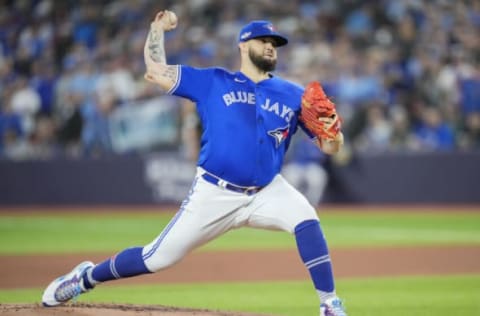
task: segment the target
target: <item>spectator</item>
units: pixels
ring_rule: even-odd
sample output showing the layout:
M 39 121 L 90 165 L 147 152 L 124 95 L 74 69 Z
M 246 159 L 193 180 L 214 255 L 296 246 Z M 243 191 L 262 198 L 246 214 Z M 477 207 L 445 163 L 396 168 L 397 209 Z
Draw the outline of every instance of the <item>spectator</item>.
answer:
M 40 108 L 39 112 L 44 114 L 51 115 L 53 110 L 55 87 L 56 83 L 56 79 L 54 74 L 54 70 L 51 66 L 39 61 L 35 61 L 32 68 L 33 70 L 33 75 L 30 81 L 30 86 L 35 89 L 40 98 Z
M 39 112 L 41 105 L 41 100 L 39 94 L 35 90 L 31 88 L 28 84 L 27 78 L 21 76 L 16 82 L 15 87 L 10 100 L 10 105 L 11 111 L 17 114 L 21 117 L 22 121 L 22 128 L 27 134 L 33 132 L 34 126 L 34 119 L 35 115 Z
M 9 150 L 9 147 L 16 143 L 22 138 L 24 134 L 22 126 L 21 117 L 19 114 L 12 112 L 9 102 L 5 102 L 0 110 L 0 157 L 5 156 L 5 152 Z
M 465 125 L 462 129 L 460 133 L 459 140 L 459 145 L 462 149 L 467 150 L 471 149 L 480 150 L 480 111 L 475 111 L 467 114 L 465 121 Z
M 433 151 L 438 150 L 443 151 L 453 149 L 455 145 L 454 141 L 455 137 L 453 130 L 447 125 L 443 119 L 442 114 L 438 108 L 431 106 L 426 106 L 422 112 L 422 120 L 414 132 L 417 150 L 422 151 Z
M 355 141 L 355 147 L 359 152 L 374 153 L 385 152 L 389 150 L 391 136 L 392 134 L 392 127 L 386 115 L 386 110 L 382 104 L 374 103 L 367 107 L 366 112 L 366 124 L 363 130 Z
M 389 143 L 389 150 L 394 152 L 398 152 L 407 151 L 413 147 L 413 136 L 411 130 L 409 117 L 407 112 L 405 108 L 399 105 L 391 106 L 389 113 L 391 118 L 391 130 Z
M 58 148 L 56 144 L 56 140 L 55 131 L 56 127 L 52 119 L 45 115 L 41 115 L 36 119 L 35 129 L 30 139 L 31 157 L 28 158 L 39 159 L 48 159 L 58 155 Z
M 235 0 L 216 1 L 215 0 L 174 3 L 175 9 L 181 16 L 178 34 L 166 34 L 165 42 L 169 49 L 170 64 L 187 63 L 196 66 L 224 65 L 236 69 L 236 51 L 230 43 L 234 40 L 238 27 L 248 20 L 261 16 L 269 16 L 284 34 L 294 34 L 295 43 L 281 53 L 281 58 L 293 61 L 278 70 L 279 74 L 303 84 L 313 80 L 320 80 L 337 105 L 351 138 L 355 138 L 363 131 L 379 130 L 372 119 L 367 121 L 367 106 L 373 102 L 385 103 L 383 126 L 391 125 L 392 135 L 384 150 L 421 150 L 419 144 L 431 138 L 432 127 L 426 128 L 419 104 L 426 103 L 439 109 L 446 130 L 465 136 L 470 113 L 479 111 L 480 35 L 480 6 L 477 1 L 429 1 L 425 0 L 405 1 L 333 1 L 309 2 L 294 0 L 279 8 L 271 1 L 243 2 Z M 73 140 L 75 151 L 91 150 L 92 139 L 108 139 L 108 122 L 119 101 L 125 102 L 152 97 L 157 91 L 143 80 L 144 66 L 141 57 L 146 31 L 141 21 L 149 20 L 157 5 L 149 0 L 132 3 L 128 1 L 26 1 L 0 1 L 0 104 L 12 101 L 11 109 L 21 118 L 23 135 L 12 129 L 9 139 L 21 140 L 35 131 L 35 118 L 39 113 L 50 115 L 58 125 L 56 138 L 64 148 L 71 146 Z M 97 111 L 96 92 L 113 90 L 114 105 L 109 111 Z M 466 137 L 459 136 L 448 146 L 426 146 L 432 150 L 472 149 Z M 84 142 L 77 143 L 79 130 L 84 136 Z M 75 132 L 66 132 L 65 126 L 75 126 Z M 81 111 L 83 124 L 78 123 Z M 411 146 L 411 134 L 416 144 Z M 357 151 L 365 146 L 353 146 Z M 99 125 L 105 126 L 99 134 Z
M 116 99 L 114 93 L 111 91 L 103 91 L 103 94 L 97 96 L 93 101 L 86 104 L 83 109 L 83 113 L 84 127 L 82 131 L 82 143 L 85 149 L 85 154 L 88 156 L 95 156 L 105 154 L 110 154 L 112 151 L 112 147 L 109 130 L 108 116 L 113 110 L 116 104 Z
M 81 112 L 82 98 L 79 94 L 69 94 L 61 117 L 57 117 L 58 131 L 58 141 L 65 149 L 66 156 L 77 157 L 81 156 L 81 142 L 84 123 L 84 119 Z

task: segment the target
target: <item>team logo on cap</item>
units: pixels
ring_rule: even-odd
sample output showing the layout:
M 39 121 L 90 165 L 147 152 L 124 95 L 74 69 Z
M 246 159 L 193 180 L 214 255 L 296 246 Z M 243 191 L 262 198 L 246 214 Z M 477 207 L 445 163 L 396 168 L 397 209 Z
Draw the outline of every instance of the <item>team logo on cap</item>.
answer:
M 243 40 L 247 38 L 251 35 L 251 32 L 246 32 L 244 33 L 239 37 Z
M 276 31 L 273 25 L 272 24 L 268 24 L 263 26 L 268 29 L 272 32 L 275 32 Z
M 275 139 L 276 147 L 277 149 L 283 142 L 288 137 L 289 133 L 289 125 L 287 125 L 287 126 L 270 131 L 267 133 Z

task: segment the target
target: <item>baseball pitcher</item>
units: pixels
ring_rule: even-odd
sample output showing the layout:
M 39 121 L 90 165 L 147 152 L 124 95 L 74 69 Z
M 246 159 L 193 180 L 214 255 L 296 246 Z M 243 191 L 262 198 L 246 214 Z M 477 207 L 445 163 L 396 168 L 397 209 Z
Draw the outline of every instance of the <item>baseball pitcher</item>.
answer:
M 277 32 L 270 21 L 252 21 L 239 31 L 238 44 L 241 64 L 239 71 L 232 72 L 218 67 L 200 69 L 185 65 L 170 65 L 165 62 L 164 33 L 177 27 L 177 17 L 172 11 L 160 11 L 152 22 L 144 50 L 147 80 L 159 86 L 168 94 L 189 99 L 194 102 L 203 127 L 197 172 L 189 192 L 175 216 L 158 236 L 146 246 L 128 248 L 101 263 L 83 262 L 67 274 L 53 281 L 45 290 L 42 301 L 45 306 L 60 305 L 106 281 L 156 272 L 175 264 L 191 251 L 228 231 L 242 226 L 285 231 L 294 235 L 300 256 L 310 274 L 314 286 L 319 296 L 321 316 L 346 316 L 344 308 L 335 291 L 331 260 L 315 208 L 279 174 L 292 136 L 299 128 L 309 135 L 322 151 L 328 154 L 336 153 L 342 145 L 341 121 L 332 102 L 327 97 L 317 81 L 304 88 L 272 74 L 277 63 L 277 50 L 288 43 L 287 38 Z

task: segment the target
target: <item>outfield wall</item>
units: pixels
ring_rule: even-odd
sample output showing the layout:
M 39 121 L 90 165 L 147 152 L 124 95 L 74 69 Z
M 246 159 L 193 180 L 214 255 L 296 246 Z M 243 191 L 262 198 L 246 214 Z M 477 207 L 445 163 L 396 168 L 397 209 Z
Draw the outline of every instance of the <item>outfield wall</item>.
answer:
M 0 205 L 6 206 L 17 205 L 21 206 L 34 205 L 101 205 L 168 204 L 177 203 L 186 196 L 196 168 L 191 162 L 181 160 L 175 155 L 163 153 L 143 156 L 118 156 L 105 158 L 76 160 L 60 159 L 48 161 L 28 161 L 22 162 L 0 161 Z M 452 203 L 471 204 L 480 203 L 480 153 L 446 153 L 442 154 L 428 154 L 382 155 L 355 157 L 350 163 L 342 167 L 334 166 L 330 168 L 330 182 L 324 200 L 329 203 L 436 203 Z
M 472 204 L 480 202 L 480 153 L 441 153 L 380 155 L 356 157 L 347 166 L 331 169 L 331 176 L 328 191 L 325 198 L 330 202 L 387 203 L 459 203 Z

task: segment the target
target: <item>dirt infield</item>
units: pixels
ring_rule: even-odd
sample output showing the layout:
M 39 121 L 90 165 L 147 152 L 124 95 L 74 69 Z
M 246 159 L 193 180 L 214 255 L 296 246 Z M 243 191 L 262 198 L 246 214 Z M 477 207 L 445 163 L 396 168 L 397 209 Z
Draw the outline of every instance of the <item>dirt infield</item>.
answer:
M 141 315 L 156 316 L 261 316 L 258 314 L 236 313 L 232 313 L 217 311 L 169 307 L 167 306 L 124 305 L 106 304 L 90 304 L 78 303 L 73 306 L 50 308 L 45 308 L 40 305 L 24 304 L 20 305 L 16 304 L 0 305 L 0 315 L 5 316 L 92 316 L 137 316 Z
M 182 262 L 162 272 L 126 279 L 108 283 L 112 285 L 167 283 L 217 282 L 288 280 L 308 280 L 309 276 L 298 255 L 296 250 L 259 250 L 255 251 L 215 252 L 196 252 L 188 255 Z M 335 274 L 338 278 L 347 277 L 359 277 L 382 276 L 480 273 L 480 246 L 467 246 L 457 247 L 440 246 L 435 247 L 362 248 L 354 249 L 332 249 L 331 256 L 334 264 Z M 43 287 L 56 277 L 63 274 L 82 261 L 87 260 L 99 262 L 113 255 L 109 253 L 101 254 L 44 255 L 0 256 L 0 289 L 38 287 Z
M 250 281 L 287 280 L 308 280 L 309 276 L 295 251 L 291 250 L 263 251 L 209 252 L 199 252 L 191 254 L 183 261 L 168 270 L 154 274 L 112 282 L 111 285 L 163 283 Z M 441 246 L 437 247 L 333 249 L 331 253 L 337 278 L 352 277 L 415 275 L 480 274 L 480 246 L 449 247 Z M 64 273 L 81 261 L 88 260 L 99 262 L 112 254 L 89 254 L 18 256 L 0 256 L 0 289 L 42 287 L 59 275 Z M 52 316 L 108 316 L 112 315 L 127 316 L 147 315 L 152 316 L 181 316 L 185 315 L 212 316 L 253 316 L 251 314 L 201 310 L 182 309 L 160 306 L 115 305 L 95 304 L 81 304 L 58 308 L 44 308 L 39 305 L 20 305 L 2 304 L 0 308 L 0 316 L 25 316 L 29 315 Z

